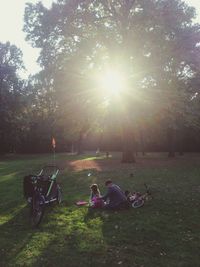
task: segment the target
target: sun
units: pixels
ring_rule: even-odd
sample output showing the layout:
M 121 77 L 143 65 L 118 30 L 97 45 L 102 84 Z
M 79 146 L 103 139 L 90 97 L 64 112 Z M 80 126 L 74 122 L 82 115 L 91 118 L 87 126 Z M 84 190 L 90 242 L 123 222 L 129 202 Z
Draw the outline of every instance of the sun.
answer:
M 122 92 L 124 88 L 126 83 L 125 81 L 125 77 L 121 72 L 117 70 L 107 69 L 99 74 L 97 80 L 99 86 L 101 90 L 104 94 L 105 96 L 109 96 L 118 95 Z

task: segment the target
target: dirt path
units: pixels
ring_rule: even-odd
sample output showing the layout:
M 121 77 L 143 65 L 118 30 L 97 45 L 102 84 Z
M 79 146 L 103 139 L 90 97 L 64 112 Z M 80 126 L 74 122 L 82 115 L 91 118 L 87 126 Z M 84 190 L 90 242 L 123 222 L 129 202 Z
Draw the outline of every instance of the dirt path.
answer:
M 158 168 L 178 166 L 184 166 L 190 164 L 188 161 L 187 157 L 179 157 L 171 159 L 167 158 L 137 158 L 137 162 L 133 164 L 129 164 L 121 163 L 120 159 L 119 158 L 113 159 L 115 158 L 105 159 L 98 159 L 98 158 L 93 160 L 85 159 L 79 160 L 65 161 L 64 165 L 70 170 L 75 171 L 80 171 L 85 170 L 94 169 L 98 171 L 102 171 L 123 170 L 131 170 L 135 169 L 154 168 Z M 194 159 L 197 164 L 199 165 L 200 161 L 199 157 Z

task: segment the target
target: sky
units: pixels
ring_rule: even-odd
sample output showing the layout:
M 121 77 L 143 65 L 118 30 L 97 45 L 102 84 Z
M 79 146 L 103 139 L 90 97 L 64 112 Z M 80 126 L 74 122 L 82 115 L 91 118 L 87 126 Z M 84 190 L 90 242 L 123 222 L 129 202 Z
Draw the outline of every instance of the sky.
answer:
M 32 48 L 30 44 L 25 41 L 25 34 L 22 29 L 23 27 L 23 19 L 25 4 L 27 2 L 35 3 L 39 0 L 0 0 L 0 42 L 4 43 L 9 40 L 11 44 L 14 44 L 22 50 L 23 54 L 23 59 L 25 66 L 27 70 L 25 73 L 21 74 L 22 76 L 26 77 L 30 74 L 33 74 L 39 71 L 40 68 L 36 62 L 40 50 L 36 48 Z M 197 20 L 200 24 L 200 0 L 185 0 L 185 2 L 192 6 L 196 7 L 197 12 L 198 16 L 197 15 Z M 54 0 L 40 0 L 44 5 L 49 8 Z
M 23 59 L 25 66 L 27 70 L 25 73 L 20 74 L 25 77 L 29 75 L 30 73 L 33 74 L 39 71 L 40 69 L 39 65 L 36 62 L 40 50 L 36 48 L 32 48 L 30 44 L 25 41 L 25 33 L 23 32 L 24 16 L 25 2 L 37 3 L 39 0 L 0 0 L 0 42 L 4 43 L 9 40 L 11 44 L 14 44 L 22 50 L 23 54 Z M 40 0 L 46 7 L 50 7 L 53 1 L 54 0 Z

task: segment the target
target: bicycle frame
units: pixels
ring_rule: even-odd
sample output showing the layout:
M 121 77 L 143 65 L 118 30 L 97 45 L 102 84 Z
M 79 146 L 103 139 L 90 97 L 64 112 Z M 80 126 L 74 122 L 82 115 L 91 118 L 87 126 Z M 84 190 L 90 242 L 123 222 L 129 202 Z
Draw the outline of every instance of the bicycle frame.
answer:
M 46 166 L 40 171 L 38 175 L 37 175 L 35 180 L 36 180 L 43 176 L 46 168 L 53 168 L 57 170 L 51 175 L 50 174 L 49 180 L 51 181 L 48 189 L 46 194 L 45 195 L 41 193 L 40 188 L 38 188 L 37 183 L 37 181 L 34 189 L 34 191 L 39 193 L 44 199 L 44 204 L 48 204 L 49 203 L 57 200 L 57 198 L 50 198 L 48 201 L 48 197 L 49 198 L 52 191 L 53 186 L 56 181 L 56 178 L 59 172 L 59 171 L 58 167 L 54 166 L 53 166 L 49 165 L 51 166 Z
M 146 189 L 146 192 L 144 194 L 137 192 L 130 196 L 129 199 L 130 202 L 132 206 L 133 207 L 135 208 L 140 207 L 144 205 L 145 201 L 147 201 L 149 196 L 151 196 L 150 190 L 149 189 L 145 183 L 144 185 Z
M 38 226 L 40 223 L 44 214 L 45 206 L 45 205 L 56 201 L 60 204 L 62 200 L 61 190 L 59 185 L 56 182 L 56 178 L 59 172 L 59 169 L 54 166 L 46 166 L 46 168 L 52 167 L 56 169 L 52 175 L 52 173 L 49 175 L 45 174 L 45 168 L 44 168 L 40 171 L 38 175 L 32 176 L 33 192 L 33 194 L 29 203 L 30 203 L 31 211 L 31 219 L 33 226 Z

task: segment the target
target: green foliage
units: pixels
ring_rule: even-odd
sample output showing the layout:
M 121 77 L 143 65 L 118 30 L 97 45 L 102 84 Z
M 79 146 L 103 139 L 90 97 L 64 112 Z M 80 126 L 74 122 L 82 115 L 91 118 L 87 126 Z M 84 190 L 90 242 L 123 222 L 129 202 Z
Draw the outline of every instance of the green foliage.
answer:
M 23 81 L 19 78 L 18 73 L 20 70 L 24 68 L 22 60 L 22 54 L 21 50 L 14 45 L 12 45 L 8 42 L 4 44 L 0 42 L 0 117 L 1 121 L 0 126 L 0 154 L 5 152 L 9 150 L 14 152 L 19 142 L 19 136 L 22 117 L 21 113 L 23 108 L 23 97 L 24 93 L 23 88 Z
M 51 93 L 56 99 L 56 127 L 64 132 L 67 139 L 80 139 L 80 135 L 84 135 L 91 130 L 107 129 L 105 121 L 109 121 L 109 126 L 112 122 L 115 115 L 118 119 L 116 127 L 120 128 L 124 121 L 139 131 L 143 128 L 151 125 L 152 121 L 165 125 L 165 132 L 168 128 L 175 129 L 180 129 L 188 125 L 196 127 L 197 123 L 194 114 L 197 106 L 191 105 L 191 99 L 198 90 L 194 84 L 199 76 L 199 25 L 191 23 L 195 15 L 195 10 L 179 0 L 174 1 L 136 1 L 132 0 L 120 1 L 58 1 L 48 10 L 41 3 L 35 4 L 28 4 L 25 11 L 25 19 L 24 30 L 27 34 L 27 40 L 31 42 L 33 46 L 41 48 L 41 53 L 39 59 L 40 64 L 44 67 L 44 72 L 52 88 Z M 119 107 L 117 114 L 110 109 L 105 110 L 104 101 L 98 94 L 99 89 L 95 82 L 95 73 L 108 66 L 118 68 L 126 74 L 128 84 L 121 97 L 124 106 L 122 111 Z M 111 98 L 110 106 L 121 106 Z M 52 96 L 44 94 L 46 99 Z M 55 108 L 55 102 L 50 104 Z

